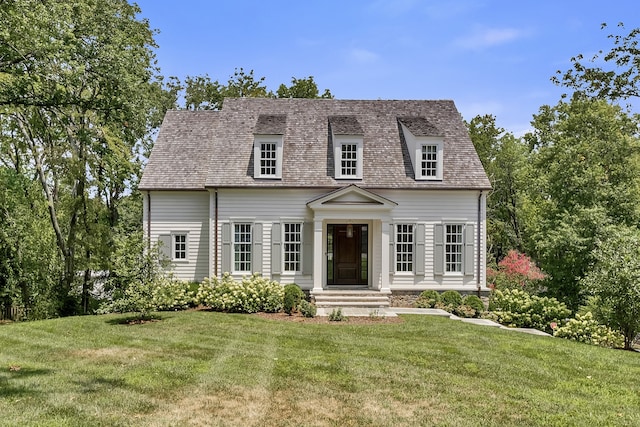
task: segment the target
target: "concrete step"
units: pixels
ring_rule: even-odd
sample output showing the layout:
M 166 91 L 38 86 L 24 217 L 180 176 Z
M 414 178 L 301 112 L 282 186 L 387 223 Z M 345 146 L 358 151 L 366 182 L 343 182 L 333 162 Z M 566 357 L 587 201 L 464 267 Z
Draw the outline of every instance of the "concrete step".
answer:
M 347 309 L 351 308 L 356 309 L 382 309 L 390 307 L 389 293 L 385 293 L 377 291 L 363 290 L 328 290 L 313 295 L 317 307 L 330 309 L 337 308 Z

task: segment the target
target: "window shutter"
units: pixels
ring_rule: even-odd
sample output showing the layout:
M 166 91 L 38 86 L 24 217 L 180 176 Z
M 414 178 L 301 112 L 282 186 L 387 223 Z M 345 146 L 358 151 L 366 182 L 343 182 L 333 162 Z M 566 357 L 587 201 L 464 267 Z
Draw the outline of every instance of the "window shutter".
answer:
M 389 233 L 389 268 L 390 273 L 395 273 L 396 269 L 395 247 L 395 243 L 396 229 L 395 224 L 390 224 Z
M 314 237 L 314 222 L 306 222 L 303 224 L 302 249 L 302 273 L 310 275 L 313 274 L 314 254 L 313 255 Z
M 281 223 L 273 223 L 271 233 L 271 274 L 282 274 L 282 245 L 281 241 L 282 237 L 281 232 Z
M 228 272 L 232 272 L 232 251 L 231 228 L 231 223 L 222 223 L 222 244 L 221 263 L 221 267 L 222 273 Z
M 414 262 L 415 270 L 415 274 L 423 276 L 425 275 L 425 224 L 416 224 L 415 241 L 415 258 Z
M 172 260 L 172 240 L 171 235 L 159 235 L 158 237 L 159 251 L 160 255 L 168 261 Z
M 434 250 L 434 275 L 444 275 L 444 226 L 441 224 L 436 224 L 434 232 L 434 243 L 435 241 Z
M 262 273 L 263 269 L 263 223 L 254 223 L 252 229 L 253 227 L 252 244 L 252 272 Z
M 465 240 L 464 263 L 464 275 L 474 275 L 474 238 L 475 240 L 474 231 L 474 224 L 469 224 L 465 226 Z

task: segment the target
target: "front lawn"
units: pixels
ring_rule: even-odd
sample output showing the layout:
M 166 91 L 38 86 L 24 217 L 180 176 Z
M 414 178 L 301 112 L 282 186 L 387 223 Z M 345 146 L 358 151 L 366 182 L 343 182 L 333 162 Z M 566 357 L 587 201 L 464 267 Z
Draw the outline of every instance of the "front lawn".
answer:
M 433 316 L 405 315 L 401 323 L 359 324 L 316 324 L 278 321 L 251 315 L 191 311 L 162 314 L 162 321 L 135 325 L 121 325 L 122 315 L 89 316 L 0 325 L 0 425 L 93 426 L 253 425 L 260 426 L 358 426 L 437 425 L 447 426 L 532 425 L 597 425 L 640 426 L 640 353 L 606 349 L 560 339 L 533 336 L 495 328 L 467 324 Z

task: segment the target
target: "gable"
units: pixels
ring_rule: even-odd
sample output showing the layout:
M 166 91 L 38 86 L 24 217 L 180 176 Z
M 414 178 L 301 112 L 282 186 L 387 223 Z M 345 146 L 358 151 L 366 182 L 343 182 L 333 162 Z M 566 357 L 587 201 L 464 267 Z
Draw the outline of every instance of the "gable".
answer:
M 392 209 L 398 204 L 373 192 L 363 189 L 353 184 L 327 193 L 307 203 L 307 206 L 314 210 L 329 209 L 335 209 L 341 207 L 348 209 L 355 206 L 381 209 L 386 210 Z

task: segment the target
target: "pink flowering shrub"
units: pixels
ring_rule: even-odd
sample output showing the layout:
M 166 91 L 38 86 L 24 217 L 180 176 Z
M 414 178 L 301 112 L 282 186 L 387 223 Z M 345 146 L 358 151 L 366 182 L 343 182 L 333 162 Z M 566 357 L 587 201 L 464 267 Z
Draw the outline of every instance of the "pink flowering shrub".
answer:
M 527 255 L 514 250 L 508 252 L 507 256 L 498 263 L 497 269 L 487 267 L 487 280 L 491 289 L 501 290 L 510 289 L 518 289 L 523 290 L 531 294 L 537 294 L 540 290 L 540 282 L 547 277 L 535 264 Z

